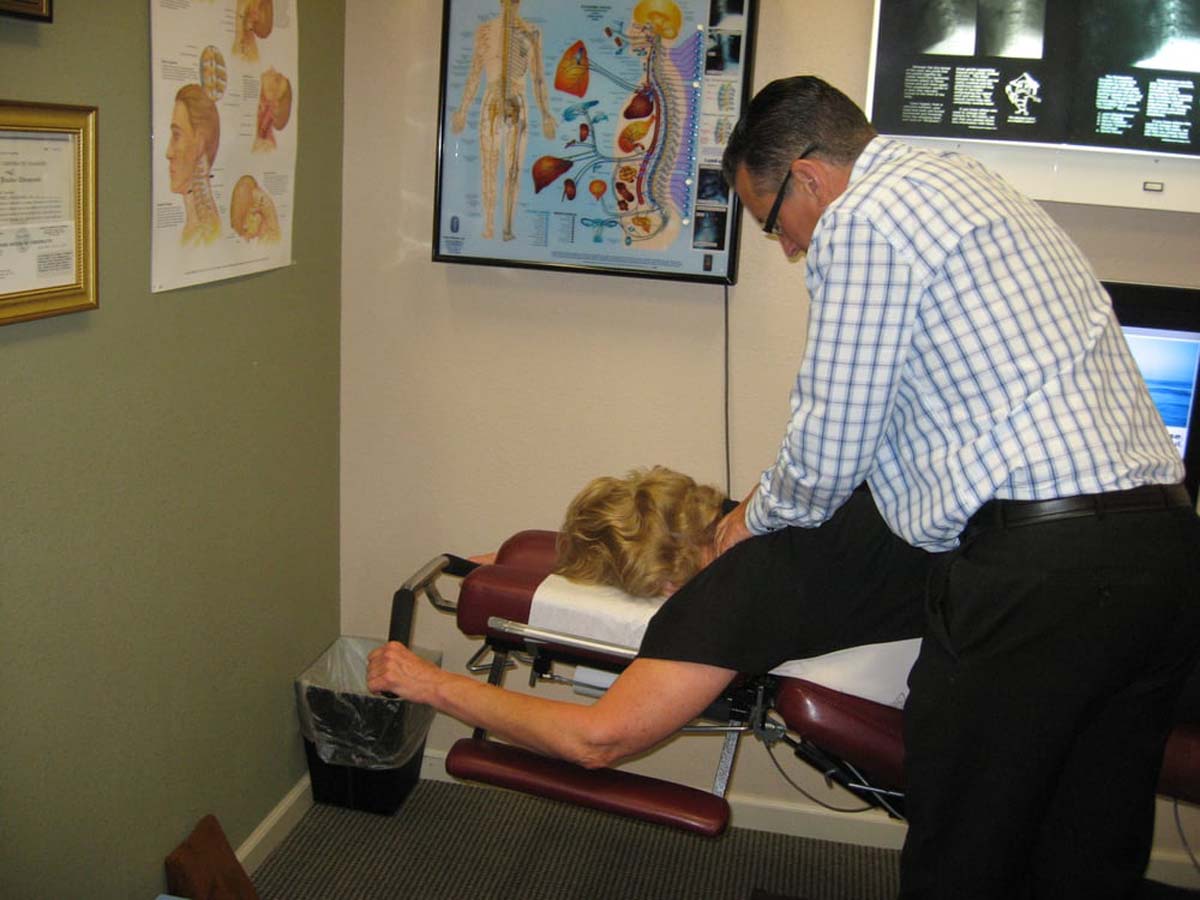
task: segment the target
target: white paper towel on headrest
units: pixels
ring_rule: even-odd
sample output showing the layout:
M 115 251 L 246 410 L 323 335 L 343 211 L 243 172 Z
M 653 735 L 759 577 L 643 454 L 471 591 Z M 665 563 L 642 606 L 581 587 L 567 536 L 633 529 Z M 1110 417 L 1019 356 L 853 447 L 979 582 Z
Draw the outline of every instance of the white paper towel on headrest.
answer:
M 552 573 L 544 579 L 535 591 L 530 608 L 529 625 L 601 641 L 637 650 L 649 621 L 666 598 L 636 598 L 614 587 L 581 584 Z
M 666 598 L 635 598 L 614 587 L 580 584 L 553 573 L 546 577 L 536 590 L 531 603 L 528 625 L 635 649 L 639 646 L 647 624 Z M 906 680 L 920 647 L 920 639 L 913 639 L 852 647 L 817 657 L 786 662 L 772 670 L 771 674 L 808 680 L 841 692 L 901 708 L 907 695 Z

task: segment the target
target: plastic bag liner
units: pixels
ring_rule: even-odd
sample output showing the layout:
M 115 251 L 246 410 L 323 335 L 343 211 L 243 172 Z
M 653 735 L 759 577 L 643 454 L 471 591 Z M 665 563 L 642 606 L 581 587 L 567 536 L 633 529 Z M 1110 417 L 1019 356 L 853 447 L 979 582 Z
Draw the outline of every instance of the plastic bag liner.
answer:
M 368 638 L 341 636 L 295 682 L 300 727 L 303 737 L 314 744 L 319 758 L 328 764 L 368 769 L 389 769 L 401 767 L 422 747 L 434 715 L 430 706 L 369 693 L 366 683 L 367 655 L 383 641 Z M 414 647 L 413 652 L 437 665 L 441 664 L 441 653 Z

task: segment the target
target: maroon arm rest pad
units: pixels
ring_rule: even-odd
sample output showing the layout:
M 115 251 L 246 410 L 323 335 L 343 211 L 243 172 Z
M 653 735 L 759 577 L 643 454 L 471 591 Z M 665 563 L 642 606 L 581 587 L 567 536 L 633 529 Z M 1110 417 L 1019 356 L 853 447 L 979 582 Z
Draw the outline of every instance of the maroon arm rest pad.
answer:
M 552 571 L 556 560 L 556 532 L 544 530 L 525 530 L 515 534 L 504 542 L 497 553 L 496 563 L 540 572 L 547 574 Z
M 728 823 L 730 808 L 725 799 L 697 789 L 645 776 L 613 769 L 587 769 L 561 760 L 544 757 L 517 747 L 486 740 L 464 738 L 455 743 L 446 758 L 445 770 L 454 777 L 481 782 L 672 827 L 711 837 L 721 834 Z
M 526 530 L 515 534 L 504 542 L 498 552 L 495 564 L 481 566 L 465 576 L 460 590 L 457 608 L 457 626 L 463 633 L 472 636 L 496 635 L 487 628 L 487 618 L 493 616 L 528 624 L 531 602 L 537 586 L 552 570 L 556 555 L 556 531 Z
M 814 683 L 794 678 L 781 678 L 775 705 L 779 714 L 791 729 L 826 752 L 850 762 L 867 773 L 878 787 L 901 791 L 904 787 L 902 711 L 892 707 L 848 695 Z
M 495 616 L 527 624 L 533 595 L 545 575 L 541 572 L 497 564 L 478 567 L 465 577 L 460 588 L 457 609 L 457 627 L 466 635 L 479 636 L 492 634 L 487 627 L 487 617 Z

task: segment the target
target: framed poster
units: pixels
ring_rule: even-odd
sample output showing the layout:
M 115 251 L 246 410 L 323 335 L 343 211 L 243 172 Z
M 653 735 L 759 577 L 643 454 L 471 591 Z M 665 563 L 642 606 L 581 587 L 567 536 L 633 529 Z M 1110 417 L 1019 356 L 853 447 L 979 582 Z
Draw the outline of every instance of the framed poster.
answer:
M 300 101 L 297 0 L 207 0 L 203 2 L 151 0 L 151 110 L 153 126 L 152 177 L 151 292 L 161 292 L 291 266 Z
M 578 0 L 444 0 L 433 253 L 434 261 L 556 269 L 731 284 L 735 281 L 740 217 L 736 195 L 725 186 L 719 166 L 726 141 L 749 97 L 757 0 L 619 0 L 602 4 Z
M 0 101 L 0 325 L 89 309 L 97 307 L 96 180 L 96 108 L 90 107 Z

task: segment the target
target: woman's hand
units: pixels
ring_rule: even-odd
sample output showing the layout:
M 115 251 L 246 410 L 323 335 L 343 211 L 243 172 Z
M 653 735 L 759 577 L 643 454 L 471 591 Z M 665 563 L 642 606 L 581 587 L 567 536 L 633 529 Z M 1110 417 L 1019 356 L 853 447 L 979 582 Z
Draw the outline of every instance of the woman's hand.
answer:
M 445 673 L 437 666 L 418 656 L 401 643 L 390 642 L 372 651 L 368 656 L 367 677 L 368 689 L 376 693 L 389 692 L 403 699 L 421 703 L 432 703 L 439 684 Z

